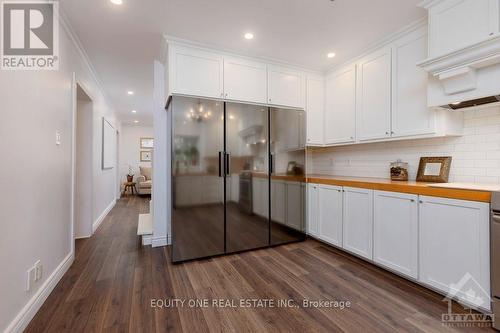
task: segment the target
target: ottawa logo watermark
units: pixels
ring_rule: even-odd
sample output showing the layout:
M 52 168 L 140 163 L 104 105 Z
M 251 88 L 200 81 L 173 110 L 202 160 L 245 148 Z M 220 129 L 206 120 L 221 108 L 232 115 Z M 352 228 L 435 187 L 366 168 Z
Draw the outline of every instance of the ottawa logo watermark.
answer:
M 59 66 L 59 5 L 58 1 L 45 1 L 39 0 L 25 1 L 20 0 L 16 1 L 2 1 L 0 8 L 0 17 L 2 30 L 1 34 L 0 49 L 0 69 L 5 70 L 58 70 Z
M 457 283 L 449 285 L 449 292 L 443 300 L 448 303 L 448 309 L 447 313 L 442 314 L 442 325 L 449 327 L 459 327 L 463 328 L 472 327 L 477 327 L 481 328 L 492 327 L 495 319 L 493 314 L 489 313 L 485 313 L 483 309 L 489 308 L 491 300 L 490 294 L 483 289 L 480 283 L 478 283 L 470 273 L 466 273 Z M 457 312 L 453 310 L 453 299 L 457 300 L 459 296 L 460 299 L 459 304 L 463 307 L 463 311 Z

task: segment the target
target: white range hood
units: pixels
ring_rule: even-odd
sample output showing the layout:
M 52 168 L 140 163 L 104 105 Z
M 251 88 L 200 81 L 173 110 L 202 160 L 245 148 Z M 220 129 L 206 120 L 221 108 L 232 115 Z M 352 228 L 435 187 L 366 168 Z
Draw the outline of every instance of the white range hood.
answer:
M 466 109 L 475 106 L 500 102 L 500 86 L 500 0 L 427 0 L 420 4 L 429 11 L 429 59 L 417 64 L 429 73 L 428 100 L 429 107 L 442 107 L 454 109 Z

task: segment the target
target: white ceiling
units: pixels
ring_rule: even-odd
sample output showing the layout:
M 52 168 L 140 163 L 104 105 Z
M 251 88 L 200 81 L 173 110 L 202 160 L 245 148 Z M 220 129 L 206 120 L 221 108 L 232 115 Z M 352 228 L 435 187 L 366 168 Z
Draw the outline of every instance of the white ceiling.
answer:
M 322 70 L 348 60 L 387 35 L 425 16 L 426 12 L 417 6 L 418 0 L 302 0 L 125 0 L 122 6 L 112 5 L 109 0 L 63 0 L 61 5 L 88 54 L 109 99 L 123 121 L 129 123 L 136 119 L 143 125 L 152 123 L 152 61 L 160 57 L 162 34 L 190 40 L 243 54 L 277 59 L 312 69 Z M 244 39 L 243 34 L 248 31 L 254 32 L 255 39 L 250 41 Z M 338 55 L 332 59 L 326 58 L 327 52 L 334 52 Z M 132 96 L 127 95 L 127 90 L 132 90 L 136 93 Z M 135 115 L 130 112 L 134 109 L 138 111 Z

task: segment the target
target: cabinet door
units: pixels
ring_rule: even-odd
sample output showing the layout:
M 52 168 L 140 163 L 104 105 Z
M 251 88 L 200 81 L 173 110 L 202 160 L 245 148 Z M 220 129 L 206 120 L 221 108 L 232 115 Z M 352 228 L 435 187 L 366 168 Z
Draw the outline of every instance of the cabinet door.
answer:
M 307 79 L 306 113 L 307 117 L 307 145 L 320 145 L 324 144 L 324 96 L 324 82 L 323 78 L 309 77 Z
M 413 278 L 418 279 L 418 196 L 416 195 L 392 192 L 374 191 L 374 233 L 373 240 L 374 256 L 374 261 L 388 268 Z
M 319 230 L 318 221 L 318 210 L 319 206 L 318 185 L 312 184 L 308 184 L 307 187 L 307 233 L 313 236 L 318 237 Z
M 430 9 L 429 15 L 430 29 L 430 56 L 431 58 L 443 55 L 462 48 L 469 46 L 486 39 L 499 31 L 499 4 L 498 0 L 446 0 L 439 3 Z
M 373 213 L 373 191 L 365 189 L 344 187 L 343 210 L 343 248 L 346 250 L 365 258 L 372 260 Z
M 440 290 L 446 294 L 451 293 L 461 300 L 488 310 L 490 306 L 490 265 L 489 208 L 489 204 L 476 202 L 421 196 L 419 207 L 419 239 L 420 281 Z
M 286 199 L 287 197 L 286 206 L 286 224 L 290 227 L 297 230 L 302 231 L 304 230 L 304 208 L 302 203 L 303 193 L 303 188 L 300 182 L 286 182 Z
M 172 46 L 169 55 L 169 67 L 170 73 L 169 82 L 173 93 L 215 98 L 219 98 L 223 97 L 223 57 L 218 54 L 208 52 L 203 50 Z
M 392 136 L 395 137 L 430 134 L 435 132 L 435 111 L 427 107 L 427 93 L 428 73 L 416 64 L 427 57 L 427 28 L 422 28 L 395 42 L 393 46 L 393 67 L 392 71 L 393 79 L 392 85 L 393 89 L 392 98 Z
M 390 137 L 391 124 L 391 49 L 390 46 L 373 53 L 358 63 L 357 102 L 357 135 L 358 139 L 363 140 L 380 139 Z
M 271 194 L 272 192 L 271 199 L 272 197 L 271 204 L 272 204 L 271 211 L 271 215 L 272 221 L 278 223 L 285 224 L 286 212 L 286 187 L 285 182 L 277 180 L 271 180 Z
M 356 102 L 356 66 L 351 66 L 338 72 L 329 75 L 326 80 L 326 92 L 325 115 L 324 125 L 325 131 L 325 144 L 331 144 L 353 142 L 355 138 Z
M 284 106 L 299 108 L 304 108 L 305 92 L 305 77 L 304 73 L 295 70 L 282 67 L 272 66 L 268 66 L 268 103 L 273 105 Z
M 318 212 L 319 218 L 319 238 L 327 242 L 337 246 L 342 247 L 342 235 L 343 213 L 343 201 L 342 188 L 334 186 L 319 186 L 319 208 Z
M 224 96 L 226 99 L 259 103 L 267 103 L 267 68 L 266 64 L 251 61 L 243 59 L 228 57 L 224 57 Z

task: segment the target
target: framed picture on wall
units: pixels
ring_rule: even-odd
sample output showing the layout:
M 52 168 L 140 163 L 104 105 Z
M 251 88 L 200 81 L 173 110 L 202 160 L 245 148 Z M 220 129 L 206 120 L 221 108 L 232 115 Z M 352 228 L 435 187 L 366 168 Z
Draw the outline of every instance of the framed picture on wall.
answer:
M 153 149 L 154 147 L 154 138 L 140 138 L 140 149 Z
M 143 162 L 151 162 L 152 160 L 152 151 L 148 151 L 150 150 L 146 151 L 141 151 L 140 154 L 140 161 Z

